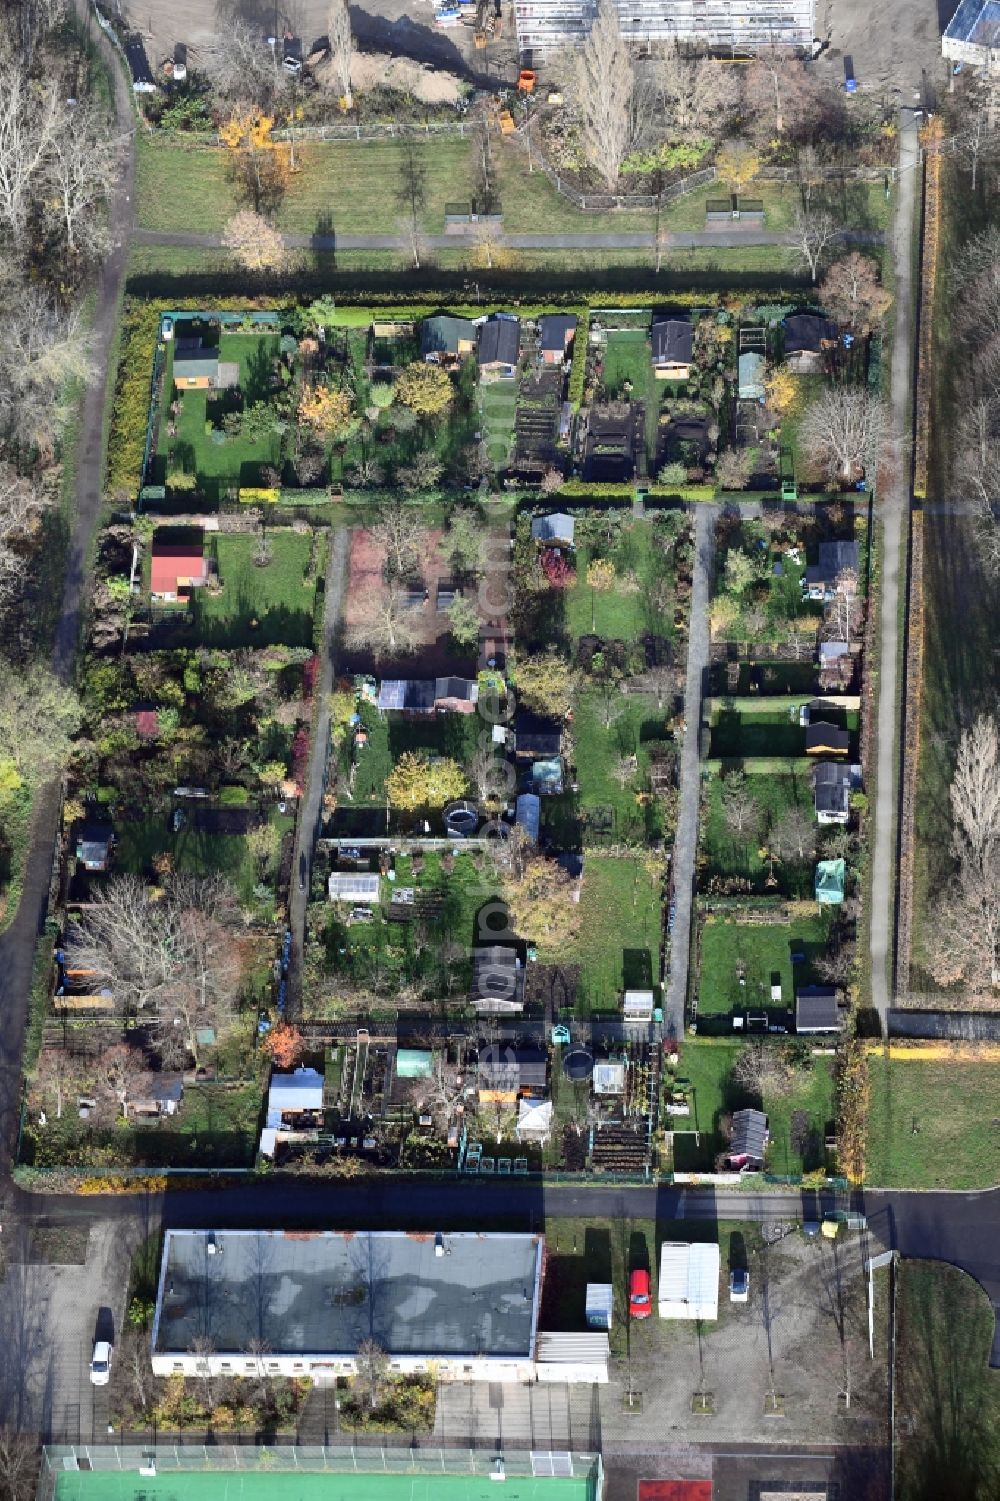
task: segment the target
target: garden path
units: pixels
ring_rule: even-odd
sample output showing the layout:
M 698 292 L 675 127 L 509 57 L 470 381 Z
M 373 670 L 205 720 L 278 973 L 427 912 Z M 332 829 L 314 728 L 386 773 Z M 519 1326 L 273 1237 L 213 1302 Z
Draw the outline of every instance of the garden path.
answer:
M 891 483 L 879 499 L 878 512 L 883 528 L 878 676 L 878 704 L 874 839 L 871 903 L 871 941 L 872 1003 L 884 1028 L 894 982 L 894 896 L 898 859 L 896 827 L 898 777 L 896 746 L 901 744 L 899 690 L 899 592 L 906 589 L 908 518 L 912 495 L 913 385 L 916 329 L 913 276 L 913 243 L 918 182 L 917 169 L 919 148 L 916 123 L 912 110 L 901 111 L 897 210 L 892 237 L 895 278 L 895 314 L 891 374 Z
M 330 701 L 335 677 L 337 638 L 346 584 L 349 537 L 348 528 L 341 526 L 332 534 L 325 584 L 323 627 L 320 648 L 320 668 L 316 685 L 317 708 L 311 743 L 306 788 L 299 808 L 290 888 L 289 913 L 292 941 L 289 981 L 289 1014 L 295 1016 L 300 991 L 306 909 L 309 901 L 314 846 L 321 829 L 323 796 L 326 788 L 331 729 Z
M 700 795 L 700 726 L 702 702 L 710 654 L 709 604 L 714 553 L 714 530 L 719 508 L 712 503 L 695 507 L 695 544 L 685 696 L 685 729 L 681 760 L 678 822 L 673 852 L 671 889 L 676 907 L 670 946 L 669 978 L 664 999 L 664 1034 L 679 1040 L 683 1037 L 685 1000 L 687 987 Z

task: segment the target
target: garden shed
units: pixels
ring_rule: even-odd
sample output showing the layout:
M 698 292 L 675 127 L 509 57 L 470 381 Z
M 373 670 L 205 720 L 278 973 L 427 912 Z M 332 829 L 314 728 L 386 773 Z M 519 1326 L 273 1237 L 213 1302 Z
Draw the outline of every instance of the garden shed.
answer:
M 399 1078 L 412 1079 L 433 1077 L 434 1055 L 430 1049 L 398 1048 L 396 1055 L 396 1072 Z
M 380 877 L 378 873 L 358 872 L 335 872 L 330 874 L 328 881 L 328 893 L 330 901 L 346 901 L 369 905 L 378 903 L 380 896 Z
M 737 1169 L 756 1170 L 762 1169 L 769 1136 L 767 1115 L 762 1111 L 748 1108 L 736 1111 L 732 1118 L 732 1131 L 727 1158 L 729 1165 Z
M 839 905 L 845 900 L 846 864 L 844 858 L 817 862 L 815 876 L 815 897 L 818 904 Z
M 842 1019 L 838 1003 L 838 992 L 834 986 L 808 986 L 797 990 L 796 997 L 795 1024 L 797 1034 L 811 1034 L 834 1033 L 840 1030 Z
M 752 350 L 739 355 L 738 364 L 738 394 L 740 399 L 763 401 L 765 397 L 764 375 L 765 371 L 765 356 Z
M 533 518 L 531 524 L 531 535 L 533 539 L 542 543 L 563 546 L 573 546 L 575 535 L 575 519 L 567 513 L 552 513 Z

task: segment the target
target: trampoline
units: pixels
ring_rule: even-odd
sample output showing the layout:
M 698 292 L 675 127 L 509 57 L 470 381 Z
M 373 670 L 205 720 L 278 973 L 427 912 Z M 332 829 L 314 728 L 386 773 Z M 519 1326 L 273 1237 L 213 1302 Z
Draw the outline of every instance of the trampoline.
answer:
M 575 1048 L 563 1059 L 563 1070 L 565 1075 L 571 1082 L 578 1083 L 585 1082 L 591 1078 L 594 1066 L 594 1058 L 590 1052 L 582 1048 Z
M 449 804 L 445 809 L 443 815 L 445 827 L 448 837 L 458 839 L 473 836 L 480 823 L 479 812 L 474 804 L 464 800 Z

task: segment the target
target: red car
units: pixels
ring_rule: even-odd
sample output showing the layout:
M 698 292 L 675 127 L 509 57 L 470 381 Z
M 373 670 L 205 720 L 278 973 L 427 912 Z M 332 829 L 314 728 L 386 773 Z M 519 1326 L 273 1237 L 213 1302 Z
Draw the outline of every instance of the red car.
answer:
M 629 1314 L 632 1319 L 645 1319 L 651 1315 L 650 1283 L 649 1271 L 637 1267 L 631 1273 L 630 1282 Z

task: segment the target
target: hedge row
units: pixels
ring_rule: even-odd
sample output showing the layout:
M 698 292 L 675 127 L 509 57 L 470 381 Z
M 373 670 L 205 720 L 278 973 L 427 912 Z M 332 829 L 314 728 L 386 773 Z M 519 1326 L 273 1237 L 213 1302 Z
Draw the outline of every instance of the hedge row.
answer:
M 159 303 L 127 300 L 122 323 L 121 351 L 115 385 L 108 447 L 107 488 L 111 495 L 124 491 L 131 500 L 139 490 L 146 437 L 151 381 L 160 320 Z

